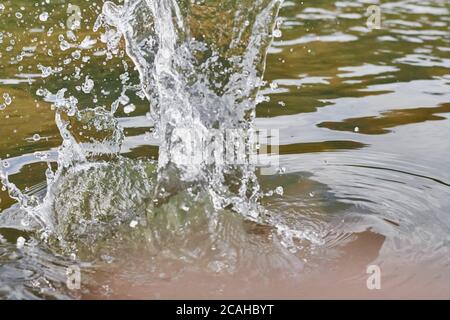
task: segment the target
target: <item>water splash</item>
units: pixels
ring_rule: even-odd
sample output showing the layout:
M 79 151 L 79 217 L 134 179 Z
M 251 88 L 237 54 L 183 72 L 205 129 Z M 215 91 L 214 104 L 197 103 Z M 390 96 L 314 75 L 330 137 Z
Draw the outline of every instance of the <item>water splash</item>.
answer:
M 188 1 L 141 1 L 126 1 L 122 7 L 109 2 L 105 3 L 102 14 L 96 24 L 96 29 L 105 24 L 110 36 L 108 43 L 112 51 L 119 45 L 117 38 L 123 35 L 126 42 L 126 50 L 139 71 L 142 89 L 151 105 L 150 115 L 156 126 L 156 134 L 160 139 L 159 160 L 159 197 L 164 197 L 167 192 L 173 194 L 181 182 L 203 181 L 210 184 L 214 192 L 220 193 L 225 179 L 225 174 L 231 170 L 242 181 L 243 189 L 245 184 L 255 184 L 255 180 L 251 173 L 253 169 L 245 165 L 224 167 L 216 161 L 196 160 L 199 156 L 198 152 L 191 157 L 185 158 L 191 140 L 183 136 L 189 133 L 201 142 L 200 150 L 212 144 L 214 152 L 219 149 L 217 141 L 224 142 L 227 129 L 242 129 L 244 134 L 249 132 L 254 114 L 256 93 L 261 85 L 266 52 L 270 43 L 276 15 L 281 1 L 277 0 L 227 2 L 219 1 L 192 2 Z
M 63 87 L 54 93 L 44 87 L 35 92 L 56 109 L 55 121 L 64 143 L 58 148 L 57 167 L 55 171 L 49 164 L 46 174 L 48 190 L 42 200 L 27 195 L 10 182 L 6 172 L 1 171 L 2 182 L 21 206 L 45 231 L 45 238 L 49 234 L 56 236 L 60 242 L 87 236 L 86 245 L 108 233 L 102 224 L 128 223 L 137 217 L 159 216 L 154 212 L 171 210 L 170 199 L 181 193 L 186 198 L 175 211 L 186 211 L 189 199 L 207 198 L 212 207 L 208 209 L 197 209 L 207 221 L 209 232 L 214 233 L 219 220 L 218 212 L 229 207 L 243 216 L 254 220 L 262 213 L 257 200 L 262 196 L 251 157 L 255 150 L 253 122 L 258 90 L 263 84 L 266 53 L 273 37 L 277 14 L 283 0 L 206 1 L 168 0 L 126 0 L 122 6 L 106 1 L 94 27 L 94 32 L 102 32 L 100 39 L 107 45 L 107 61 L 115 55 L 121 57 L 122 45 L 135 65 L 140 77 L 140 86 L 129 85 L 128 65 L 123 61 L 125 72 L 121 77 L 123 86 L 121 94 L 108 111 L 105 107 L 80 108 L 80 102 Z M 145 165 L 131 164 L 119 155 L 124 134 L 115 115 L 122 104 L 125 113 L 132 112 L 133 105 L 127 95 L 127 90 L 133 90 L 150 102 L 149 120 L 154 126 L 153 138 L 159 141 L 159 155 L 155 177 L 144 174 L 139 179 L 147 178 L 149 184 L 126 180 L 139 172 L 146 172 Z M 96 42 L 86 37 L 79 46 L 75 43 L 77 36 L 69 30 L 66 37 L 59 35 L 60 50 L 77 49 L 63 62 L 67 64 L 81 57 L 80 51 Z M 95 86 L 95 82 L 87 75 L 78 90 L 90 95 Z M 39 65 L 43 77 L 56 76 L 64 69 Z M 105 176 L 123 188 L 111 187 Z M 232 161 L 223 161 L 226 152 L 230 152 Z M 164 220 L 171 221 L 170 214 L 166 211 Z M 75 73 L 75 78 L 81 79 L 79 68 Z M 98 228 L 97 232 L 87 230 L 94 225 Z M 139 202 L 144 211 L 136 213 Z M 110 177 L 108 171 L 118 171 Z M 106 200 L 105 209 L 99 204 Z M 126 210 L 118 204 L 123 202 Z

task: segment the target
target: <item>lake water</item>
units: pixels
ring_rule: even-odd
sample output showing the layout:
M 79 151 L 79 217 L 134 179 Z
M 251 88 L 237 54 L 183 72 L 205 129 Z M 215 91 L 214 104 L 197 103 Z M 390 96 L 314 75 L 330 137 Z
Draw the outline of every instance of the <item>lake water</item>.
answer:
M 5 185 L 0 191 L 0 299 L 85 298 L 391 298 L 449 298 L 449 292 L 450 110 L 450 21 L 448 0 L 354 1 L 283 1 L 277 18 L 263 19 L 264 11 L 276 12 L 271 1 L 201 1 L 189 8 L 190 1 L 178 1 L 180 13 L 170 0 L 154 0 L 154 8 L 142 1 L 126 1 L 146 7 L 113 22 L 114 6 L 108 20 L 94 32 L 94 26 L 105 1 L 70 0 L 71 8 L 65 0 L 0 0 L 0 165 Z M 209 169 L 179 165 L 174 141 L 163 142 L 163 158 L 153 132 L 156 122 L 147 100 L 159 108 L 157 116 L 167 120 L 163 133 L 183 123 L 185 116 L 184 96 L 204 126 L 243 129 L 246 99 L 254 93 L 236 88 L 247 79 L 254 80 L 264 67 L 264 43 L 272 38 L 269 21 L 275 25 L 274 39 L 267 51 L 264 79 L 259 92 L 254 124 L 259 131 L 279 134 L 279 164 L 274 172 L 266 175 L 256 170 L 257 183 L 249 167 L 230 172 L 219 166 Z M 185 29 L 163 17 L 165 10 L 186 23 L 195 37 L 185 48 L 210 45 L 195 58 L 209 63 L 193 67 L 194 75 L 185 72 L 185 59 L 168 71 L 156 68 L 149 79 L 141 79 L 154 62 L 183 55 Z M 123 41 L 114 31 L 113 23 L 119 23 L 135 45 L 149 44 L 144 54 L 133 46 L 126 54 Z M 177 70 L 182 81 L 208 84 L 181 92 L 174 89 L 179 82 L 163 78 Z M 367 9 L 374 3 L 381 12 L 380 28 L 369 28 Z M 151 57 L 151 32 L 159 32 L 159 56 Z M 78 110 L 92 110 L 73 118 L 68 96 L 76 97 Z M 252 57 L 248 74 L 245 63 L 233 65 L 226 57 Z M 218 96 L 215 100 L 204 94 L 205 107 L 196 107 L 196 98 L 211 89 Z M 71 288 L 67 280 L 80 271 L 81 288 Z M 81 15 L 80 28 L 67 34 L 67 23 L 75 20 Z M 64 112 L 59 112 L 57 91 L 65 88 Z M 233 104 L 224 103 L 229 82 L 234 86 Z M 230 43 L 230 31 L 243 31 L 235 48 Z M 217 65 L 203 58 L 215 50 L 219 52 Z M 224 65 L 245 78 L 237 80 L 223 72 Z M 245 192 L 233 191 L 234 180 L 245 183 Z M 76 159 L 75 149 L 80 144 L 87 159 Z M 257 31 L 263 40 L 259 48 L 254 36 Z M 249 194 L 259 185 L 258 197 Z M 370 282 L 379 272 L 381 282 Z M 38 212 L 30 208 L 43 201 Z M 156 16 L 146 20 L 147 9 Z M 64 138 L 64 123 L 70 135 Z M 180 171 L 170 170 L 171 163 Z

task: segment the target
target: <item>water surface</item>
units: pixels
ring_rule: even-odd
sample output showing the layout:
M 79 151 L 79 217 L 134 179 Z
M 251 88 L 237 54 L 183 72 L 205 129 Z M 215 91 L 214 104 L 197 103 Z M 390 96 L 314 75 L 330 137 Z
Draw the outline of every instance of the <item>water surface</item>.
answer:
M 259 202 L 270 214 L 271 223 L 259 223 L 228 207 L 218 211 L 217 229 L 208 229 L 211 212 L 217 213 L 206 196 L 192 200 L 183 187 L 157 208 L 152 207 L 159 146 L 149 134 L 154 127 L 148 116 L 148 101 L 137 94 L 129 94 L 130 100 L 120 104 L 115 115 L 125 135 L 117 158 L 92 155 L 92 164 L 74 168 L 57 184 L 57 211 L 65 218 L 55 223 L 63 238 L 45 241 L 4 187 L 0 192 L 0 298 L 116 298 L 245 297 L 249 298 L 308 297 L 426 297 L 449 298 L 449 273 L 448 264 L 450 173 L 449 160 L 450 64 L 449 1 L 380 1 L 383 28 L 371 30 L 366 26 L 368 1 L 284 1 L 279 14 L 279 29 L 268 51 L 261 102 L 256 108 L 255 126 L 260 129 L 277 129 L 280 133 L 280 169 L 278 174 L 257 176 L 262 189 L 267 194 Z M 46 172 L 49 163 L 54 169 L 63 139 L 55 122 L 55 108 L 38 93 L 42 88 L 55 92 L 63 88 L 78 99 L 79 108 L 110 107 L 122 93 L 123 85 L 139 85 L 139 75 L 121 43 L 117 54 L 109 57 L 99 31 L 93 32 L 94 24 L 102 9 L 103 1 L 70 1 L 82 9 L 82 23 L 73 40 L 66 35 L 67 3 L 63 1 L 2 1 L 0 7 L 0 158 L 10 181 L 26 194 L 41 197 L 46 193 Z M 212 33 L 213 27 L 233 20 L 232 15 L 209 21 L 199 11 L 197 19 L 205 22 L 195 30 L 217 45 L 228 40 L 225 35 Z M 69 290 L 66 285 L 66 267 L 75 264 L 82 268 L 82 290 Z M 88 131 L 98 141 L 110 140 L 109 127 L 102 131 L 74 125 L 75 137 L 82 142 Z M 367 290 L 368 265 L 378 265 L 382 272 L 382 290 Z M 152 214 L 150 228 L 139 223 L 150 210 Z M 187 226 L 179 214 L 187 208 L 191 213 Z M 91 216 L 106 211 L 105 220 Z M 60 35 L 73 45 L 66 49 Z M 26 240 L 25 245 L 18 244 L 19 236 Z

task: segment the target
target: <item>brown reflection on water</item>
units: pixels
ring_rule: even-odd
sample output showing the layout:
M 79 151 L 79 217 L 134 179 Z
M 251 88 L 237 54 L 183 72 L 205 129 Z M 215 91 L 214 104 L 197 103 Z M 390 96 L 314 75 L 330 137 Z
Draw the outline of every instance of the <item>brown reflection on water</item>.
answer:
M 351 118 L 338 122 L 327 121 L 319 123 L 317 126 L 333 130 L 355 132 L 355 128 L 357 128 L 357 132 L 364 134 L 385 134 L 391 132 L 393 128 L 404 125 L 429 121 L 444 120 L 448 118 L 440 114 L 446 113 L 450 112 L 450 102 L 436 107 L 390 110 L 382 113 L 378 116 L 355 118 Z

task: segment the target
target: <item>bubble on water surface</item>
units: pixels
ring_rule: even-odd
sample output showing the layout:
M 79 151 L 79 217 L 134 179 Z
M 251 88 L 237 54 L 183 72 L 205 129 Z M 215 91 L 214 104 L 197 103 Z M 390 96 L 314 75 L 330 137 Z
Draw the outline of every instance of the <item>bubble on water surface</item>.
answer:
M 40 14 L 39 17 L 40 21 L 43 21 L 44 22 L 48 20 L 49 14 L 46 12 L 44 12 Z

